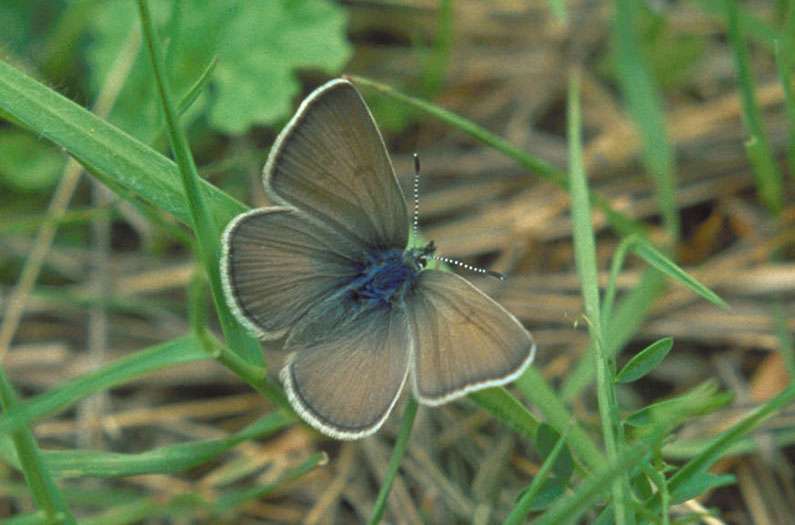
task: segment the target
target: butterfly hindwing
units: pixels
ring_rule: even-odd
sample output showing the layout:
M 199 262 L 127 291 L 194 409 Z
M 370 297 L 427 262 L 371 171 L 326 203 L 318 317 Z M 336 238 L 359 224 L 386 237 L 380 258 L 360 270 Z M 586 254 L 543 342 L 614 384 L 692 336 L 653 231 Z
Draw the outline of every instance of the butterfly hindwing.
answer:
M 534 358 L 535 346 L 531 336 L 514 316 L 463 278 L 453 273 L 435 270 L 425 270 L 419 274 L 413 294 L 406 297 L 407 308 L 415 339 L 412 373 L 413 391 L 420 402 L 430 405 L 438 405 L 482 388 L 504 384 L 518 377 Z

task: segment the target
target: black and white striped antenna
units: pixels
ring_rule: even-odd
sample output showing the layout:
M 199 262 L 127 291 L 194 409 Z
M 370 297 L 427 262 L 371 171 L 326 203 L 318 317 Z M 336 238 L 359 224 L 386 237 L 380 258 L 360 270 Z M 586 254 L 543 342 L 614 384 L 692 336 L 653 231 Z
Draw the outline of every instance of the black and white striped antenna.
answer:
M 415 172 L 413 183 L 413 195 L 414 201 L 412 225 L 414 238 L 418 238 L 419 230 L 419 191 L 420 169 L 420 161 L 418 153 L 413 154 Z M 440 262 L 453 265 L 470 271 L 495 277 L 501 280 L 505 280 L 505 276 L 501 273 L 473 266 L 451 258 L 433 255 L 429 258 Z

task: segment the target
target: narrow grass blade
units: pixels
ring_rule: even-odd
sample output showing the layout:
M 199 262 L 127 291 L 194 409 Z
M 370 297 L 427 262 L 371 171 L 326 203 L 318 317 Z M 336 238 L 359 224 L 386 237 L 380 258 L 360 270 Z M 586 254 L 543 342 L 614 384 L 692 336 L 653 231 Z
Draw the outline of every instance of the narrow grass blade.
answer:
M 561 435 L 551 452 L 547 457 L 531 483 L 525 491 L 504 522 L 504 525 L 520 525 L 526 522 L 527 516 L 531 509 L 531 504 L 540 491 L 544 482 L 555 465 L 558 457 L 565 447 L 566 437 Z
M 528 439 L 533 439 L 539 424 L 537 420 L 521 402 L 512 395 L 503 387 L 487 388 L 470 394 L 467 397 L 489 412 L 513 431 Z
M 242 430 L 226 438 L 189 442 L 166 446 L 140 453 L 132 454 L 87 450 L 53 451 L 45 452 L 45 459 L 48 466 L 55 475 L 64 478 L 84 477 L 113 478 L 147 474 L 175 474 L 205 463 L 228 451 L 242 442 L 271 435 L 295 421 L 294 417 L 275 411 Z
M 433 45 L 427 58 L 424 62 L 421 80 L 422 92 L 426 98 L 433 98 L 439 91 L 443 84 L 449 63 L 454 33 L 454 0 L 441 0 L 438 7 L 437 24 Z
M 568 127 L 570 186 L 575 258 L 577 273 L 580 281 L 591 342 L 590 347 L 596 372 L 597 394 L 603 437 L 609 463 L 615 462 L 619 454 L 622 440 L 619 416 L 615 397 L 613 373 L 609 358 L 605 352 L 600 310 L 596 254 L 587 181 L 582 156 L 581 119 L 579 85 L 579 76 L 575 70 L 569 80 L 567 117 Z M 626 477 L 620 477 L 614 481 L 612 489 L 612 503 L 617 525 L 623 525 L 629 521 L 629 511 L 626 506 L 628 499 L 628 487 Z
M 217 500 L 213 502 L 213 507 L 216 513 L 220 515 L 226 513 L 229 509 L 238 507 L 246 502 L 261 498 L 275 491 L 285 484 L 296 480 L 310 472 L 319 466 L 325 465 L 328 461 L 328 456 L 323 452 L 318 452 L 311 455 L 299 465 L 286 471 L 277 481 L 260 486 L 256 486 L 246 489 L 228 492 L 220 496 Z
M 23 426 L 11 433 L 10 439 L 21 469 L 35 505 L 44 513 L 50 523 L 63 523 L 69 525 L 76 524 L 75 519 L 71 513 L 62 494 L 47 467 L 32 431 L 27 426 Z M 0 365 L 0 404 L 4 412 L 14 410 L 19 404 L 18 396 L 3 369 Z
M 387 469 L 382 485 L 374 505 L 373 513 L 368 523 L 371 525 L 377 525 L 381 520 L 385 511 L 388 496 L 400 465 L 401 460 L 407 447 L 417 410 L 418 406 L 417 402 L 412 395 L 408 401 L 404 410 L 401 426 Z
M 34 133 L 60 146 L 87 167 L 101 182 L 124 188 L 129 192 L 126 197 L 134 196 L 144 199 L 155 207 L 170 213 L 185 224 L 190 224 L 190 215 L 176 165 L 164 156 L 83 108 L 4 62 L 0 60 L 0 110 L 7 113 Z M 243 204 L 206 182 L 201 180 L 200 184 L 207 196 L 219 225 L 224 225 L 236 215 L 247 209 Z
M 0 433 L 13 432 L 41 418 L 55 413 L 90 395 L 124 383 L 146 374 L 168 367 L 209 358 L 208 354 L 203 351 L 197 339 L 192 336 L 176 339 L 130 355 L 95 371 L 84 375 L 69 382 L 23 402 L 0 415 Z
M 567 443 L 576 456 L 590 468 L 595 469 L 605 465 L 604 456 L 587 433 L 575 423 L 572 423 L 573 419 L 560 398 L 546 381 L 537 368 L 531 367 L 515 382 L 517 386 L 527 400 L 543 414 L 546 421 L 560 433 L 567 435 Z
M 637 380 L 646 375 L 659 365 L 671 350 L 673 346 L 673 338 L 668 337 L 657 340 L 634 356 L 622 369 L 617 375 L 615 379 L 616 383 L 626 384 Z
M 754 410 L 750 414 L 715 438 L 711 443 L 679 469 L 670 479 L 668 484 L 670 493 L 675 493 L 701 473 L 730 451 L 731 447 L 763 422 L 790 404 L 795 400 L 795 385 L 790 385 L 783 392 Z M 647 500 L 644 505 L 656 508 L 657 502 Z
M 671 494 L 671 503 L 675 504 L 679 504 L 702 495 L 711 490 L 722 487 L 735 484 L 737 480 L 734 475 L 729 474 L 717 475 L 706 472 L 701 472 L 690 478 L 689 481 L 678 486 L 677 490 Z
M 739 16 L 743 21 L 744 29 L 748 36 L 756 43 L 760 44 L 770 50 L 774 48 L 776 38 L 779 36 L 779 32 L 772 26 L 755 13 L 752 4 L 747 7 L 740 5 L 738 8 Z M 715 16 L 715 20 L 721 24 L 726 24 L 725 9 L 724 0 L 695 0 L 695 3 L 704 11 Z
M 605 345 L 607 354 L 612 358 L 631 340 L 645 320 L 654 302 L 663 292 L 665 288 L 665 280 L 663 275 L 656 270 L 650 269 L 643 273 L 638 283 L 619 304 L 609 318 L 605 318 L 606 327 L 605 332 Z M 586 387 L 592 382 L 594 374 L 593 361 L 587 354 L 579 362 L 574 370 L 566 378 L 560 392 L 564 400 L 569 401 L 575 398 Z
M 214 56 L 197 80 L 190 88 L 186 94 L 182 97 L 178 104 L 177 113 L 181 115 L 186 112 L 199 96 L 204 91 L 208 84 L 214 71 L 218 61 L 218 57 Z
M 788 45 L 784 39 L 776 40 L 776 62 L 779 78 L 781 82 L 784 95 L 784 103 L 788 124 L 787 158 L 790 176 L 795 178 L 795 96 L 792 85 L 793 80 L 792 69 L 793 58 L 792 57 L 795 52 L 792 45 Z M 787 27 L 789 31 L 795 31 L 795 23 L 792 23 L 792 28 Z M 791 15 L 790 19 L 795 21 L 795 15 Z M 793 7 L 791 12 L 795 13 L 795 7 Z
M 138 0 L 138 11 L 158 92 L 165 117 L 170 142 L 176 160 L 191 218 L 190 222 L 197 240 L 198 252 L 210 282 L 213 299 L 225 338 L 231 349 L 253 364 L 262 365 L 264 361 L 258 342 L 239 324 L 226 303 L 220 273 L 220 230 L 210 207 L 206 204 L 207 200 L 185 133 L 178 121 L 178 116 L 165 67 L 165 63 L 148 5 L 147 0 Z
M 780 302 L 777 301 L 774 305 L 774 310 L 773 314 L 776 334 L 778 341 L 779 351 L 785 364 L 789 377 L 790 383 L 795 383 L 795 339 L 789 328 L 786 316 Z
M 642 471 L 654 484 L 656 489 L 656 493 L 660 503 L 661 510 L 660 525 L 669 525 L 670 521 L 670 494 L 668 490 L 667 481 L 663 474 L 651 465 L 647 463 L 642 466 Z M 654 494 L 650 489 L 649 496 Z M 639 476 L 644 475 L 639 473 Z
M 777 69 L 784 95 L 784 101 L 788 124 L 788 140 L 787 151 L 788 165 L 791 177 L 795 179 L 795 92 L 793 92 L 793 67 L 795 63 L 795 2 L 790 1 L 788 14 L 780 37 L 775 41 L 775 54 Z
M 641 441 L 631 447 L 625 448 L 615 461 L 591 474 L 587 479 L 576 488 L 572 494 L 560 499 L 546 512 L 540 517 L 533 521 L 533 525 L 559 525 L 571 523 L 576 523 L 577 518 L 589 509 L 598 498 L 606 497 L 613 482 L 642 463 L 649 450 L 648 442 Z
M 679 235 L 679 219 L 676 201 L 676 183 L 674 173 L 674 154 L 668 137 L 661 98 L 652 76 L 641 53 L 642 47 L 635 28 L 637 10 L 642 5 L 635 0 L 616 0 L 614 5 L 615 19 L 613 26 L 613 37 L 616 49 L 617 75 L 633 121 L 641 136 L 643 145 L 643 160 L 646 170 L 655 182 L 657 190 L 657 200 L 670 241 L 675 244 Z
M 106 510 L 99 515 L 83 518 L 81 525 L 122 525 L 144 523 L 160 518 L 164 520 L 173 520 L 175 516 L 189 516 L 204 512 L 210 505 L 197 494 L 182 494 L 165 501 L 160 497 L 138 498 Z
M 728 304 L 715 293 L 697 280 L 660 252 L 644 239 L 637 238 L 632 247 L 633 252 L 640 257 L 651 266 L 672 279 L 682 284 L 698 295 L 713 304 L 725 309 L 729 309 Z
M 566 9 L 565 0 L 548 0 L 548 5 L 550 11 L 561 24 L 567 24 L 567 14 Z
M 729 42 L 733 53 L 742 104 L 743 119 L 749 138 L 745 145 L 752 165 L 756 180 L 758 194 L 761 201 L 772 213 L 777 214 L 782 210 L 782 187 L 781 176 L 763 128 L 761 115 L 755 96 L 755 88 L 750 66 L 750 59 L 744 38 L 736 0 L 724 0 L 724 12 L 727 21 Z

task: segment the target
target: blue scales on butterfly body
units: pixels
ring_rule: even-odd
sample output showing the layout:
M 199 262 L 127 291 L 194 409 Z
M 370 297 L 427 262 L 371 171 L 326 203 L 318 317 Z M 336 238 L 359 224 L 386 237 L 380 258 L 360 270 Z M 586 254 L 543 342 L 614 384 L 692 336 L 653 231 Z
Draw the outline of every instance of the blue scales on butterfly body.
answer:
M 419 272 L 423 270 L 435 249 L 433 242 L 422 248 L 415 248 L 406 250 L 394 249 L 384 249 L 369 251 L 357 266 L 358 274 L 347 288 L 354 302 L 367 306 L 390 305 L 401 302 L 406 293 L 411 290 Z

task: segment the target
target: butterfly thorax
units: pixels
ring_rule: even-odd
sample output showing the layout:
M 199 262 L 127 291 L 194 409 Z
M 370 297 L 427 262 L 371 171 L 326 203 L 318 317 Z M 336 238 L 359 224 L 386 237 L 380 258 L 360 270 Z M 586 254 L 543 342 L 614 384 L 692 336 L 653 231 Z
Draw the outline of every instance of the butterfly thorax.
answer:
M 392 305 L 402 300 L 408 290 L 412 288 L 417 276 L 426 264 L 428 255 L 434 250 L 432 243 L 423 248 L 403 250 L 397 249 L 381 249 L 369 251 L 357 265 L 357 275 L 349 286 L 350 295 L 355 301 L 369 306 L 384 305 Z

